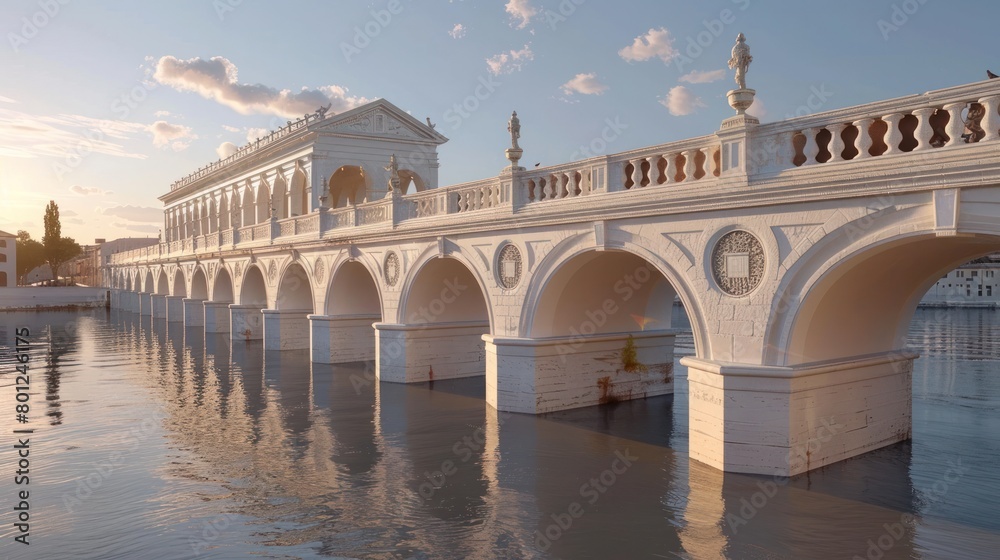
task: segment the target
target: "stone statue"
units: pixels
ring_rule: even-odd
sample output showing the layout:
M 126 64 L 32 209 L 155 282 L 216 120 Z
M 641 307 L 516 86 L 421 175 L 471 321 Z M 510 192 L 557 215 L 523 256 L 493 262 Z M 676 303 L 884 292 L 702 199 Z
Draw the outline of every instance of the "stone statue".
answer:
M 390 192 L 397 190 L 400 184 L 399 169 L 395 154 L 391 154 L 389 165 L 385 166 L 384 169 L 390 172 L 390 176 L 388 186 Z
M 750 53 L 749 45 L 746 44 L 746 39 L 743 33 L 739 33 L 736 44 L 732 50 L 732 57 L 729 61 L 729 68 L 736 69 L 735 80 L 738 85 L 739 89 L 747 89 L 746 84 L 746 75 L 753 59 Z
M 322 105 L 316 112 L 316 113 L 320 120 L 324 119 L 325 115 L 332 106 L 332 103 L 324 107 Z
M 508 124 L 508 131 L 511 133 L 512 149 L 519 150 L 518 140 L 520 136 L 520 123 L 515 110 Z

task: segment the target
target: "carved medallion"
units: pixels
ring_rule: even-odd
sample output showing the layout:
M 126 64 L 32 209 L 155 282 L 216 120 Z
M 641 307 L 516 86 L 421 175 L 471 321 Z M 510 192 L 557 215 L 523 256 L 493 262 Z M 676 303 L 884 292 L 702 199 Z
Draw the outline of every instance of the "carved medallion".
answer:
M 763 278 L 766 261 L 763 247 L 758 239 L 752 234 L 738 229 L 725 235 L 716 243 L 712 256 L 712 267 L 714 279 L 722 291 L 731 296 L 738 297 L 747 295 L 759 286 Z
M 235 278 L 240 278 L 242 270 L 242 267 L 241 262 L 237 261 L 235 264 L 235 268 L 234 275 L 235 273 Z
M 514 289 L 520 282 L 522 275 L 522 259 L 520 250 L 513 244 L 507 244 L 501 250 L 498 255 L 496 270 L 497 275 L 500 285 L 507 289 Z
M 271 285 L 274 285 L 277 275 L 277 269 L 275 261 L 271 261 L 268 270 L 268 280 Z
M 324 266 L 324 262 L 321 257 L 316 260 L 314 267 L 314 274 L 315 280 L 317 284 L 321 284 L 323 281 L 325 273 Z
M 397 284 L 401 268 L 398 256 L 395 252 L 390 251 L 385 258 L 383 269 L 385 279 L 388 286 L 392 287 Z

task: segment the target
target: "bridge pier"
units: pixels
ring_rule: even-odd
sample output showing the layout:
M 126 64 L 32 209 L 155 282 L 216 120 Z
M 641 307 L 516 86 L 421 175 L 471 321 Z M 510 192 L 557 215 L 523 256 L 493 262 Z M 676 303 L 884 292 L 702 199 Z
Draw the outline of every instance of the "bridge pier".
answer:
M 310 341 L 310 322 L 308 318 L 309 312 L 304 310 L 282 310 L 262 309 L 264 350 L 296 350 L 309 349 Z
M 155 319 L 167 319 L 167 303 L 165 295 L 151 294 L 150 298 L 152 310 L 152 317 Z
M 231 336 L 232 340 L 262 340 L 264 332 L 263 329 L 262 312 L 263 306 L 257 305 L 245 305 L 229 304 L 231 323 Z
M 626 346 L 629 336 L 620 334 L 536 339 L 503 338 L 485 335 L 487 371 L 487 402 L 500 411 L 536 414 L 673 393 L 673 365 L 674 333 L 669 331 L 647 331 L 632 334 L 636 358 L 635 363 L 623 364 L 622 351 Z
M 204 300 L 196 299 L 186 298 L 182 300 L 184 323 L 185 327 L 202 327 L 205 323 L 205 313 L 203 303 Z
M 375 323 L 376 372 L 379 380 L 398 383 L 410 383 L 485 375 L 485 369 L 483 333 L 489 331 L 489 323 L 474 321 L 467 322 L 415 324 L 411 325 Z
M 180 323 L 184 323 L 184 307 L 183 300 L 186 299 L 182 296 L 166 296 L 166 312 L 167 322 Z
M 229 333 L 231 329 L 230 303 L 226 302 L 220 302 L 204 301 L 202 311 L 205 329 L 206 333 Z
M 901 352 L 879 354 L 787 367 L 757 366 L 711 362 L 689 357 L 681 361 L 688 367 L 690 456 L 715 468 L 729 472 L 792 476 L 911 438 L 912 370 L 916 354 Z
M 313 363 L 334 364 L 375 360 L 375 332 L 372 325 L 380 320 L 380 316 L 343 316 L 309 315 L 310 327 L 310 345 Z
M 136 312 L 143 316 L 152 316 L 152 294 L 147 292 L 141 292 L 137 294 L 136 308 Z

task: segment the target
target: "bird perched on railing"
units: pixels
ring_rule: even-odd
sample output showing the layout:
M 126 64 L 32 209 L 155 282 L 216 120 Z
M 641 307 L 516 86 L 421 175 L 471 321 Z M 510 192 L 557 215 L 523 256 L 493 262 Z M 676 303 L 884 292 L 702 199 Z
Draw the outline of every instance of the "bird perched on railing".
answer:
M 988 79 L 994 79 L 1000 77 L 996 74 L 993 73 L 989 70 L 987 70 L 987 75 Z

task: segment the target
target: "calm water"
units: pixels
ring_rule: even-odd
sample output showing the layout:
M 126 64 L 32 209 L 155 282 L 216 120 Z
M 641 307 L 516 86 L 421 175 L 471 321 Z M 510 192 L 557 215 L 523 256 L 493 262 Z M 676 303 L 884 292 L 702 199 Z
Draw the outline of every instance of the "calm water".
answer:
M 499 414 L 485 406 L 483 379 L 404 386 L 368 382 L 365 364 L 348 367 L 311 365 L 306 352 L 263 353 L 260 346 L 230 345 L 229 339 L 125 313 L 0 314 L 0 439 L 1 557 L 41 559 L 308 558 L 744 558 L 756 559 L 867 558 L 997 558 L 1000 539 L 1000 312 L 927 310 L 918 312 L 911 331 L 911 345 L 922 353 L 914 374 L 913 440 L 774 485 L 771 478 L 719 473 L 688 459 L 686 380 L 678 375 L 677 395 L 536 417 Z M 30 548 L 13 542 L 14 455 L 12 443 L 14 393 L 9 352 L 14 327 L 27 325 L 37 346 L 32 352 Z M 678 340 L 681 355 L 693 352 L 690 336 Z

